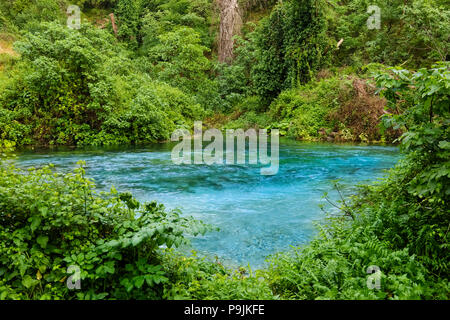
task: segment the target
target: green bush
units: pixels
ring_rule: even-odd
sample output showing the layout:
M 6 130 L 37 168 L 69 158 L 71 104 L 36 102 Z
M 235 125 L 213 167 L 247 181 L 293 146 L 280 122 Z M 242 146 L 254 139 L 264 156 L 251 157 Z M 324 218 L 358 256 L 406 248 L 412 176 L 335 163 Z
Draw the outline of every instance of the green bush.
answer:
M 448 196 L 450 192 L 449 132 L 449 103 L 450 71 L 448 63 L 441 63 L 430 69 L 422 69 L 414 73 L 397 68 L 387 70 L 376 77 L 378 85 L 390 102 L 389 106 L 401 109 L 402 104 L 405 111 L 398 115 L 387 115 L 385 121 L 390 125 L 409 128 L 400 138 L 405 156 L 386 178 L 374 185 L 362 187 L 349 205 L 342 203 L 342 216 L 332 216 L 330 224 L 321 227 L 320 237 L 307 246 L 272 258 L 268 278 L 275 293 L 292 298 L 321 299 L 448 299 L 449 290 L 448 271 L 450 259 L 448 252 L 449 209 Z M 381 290 L 368 290 L 365 281 L 367 277 L 366 270 L 371 264 L 381 268 Z
M 405 161 L 390 178 L 383 189 L 375 188 L 372 194 L 382 194 L 386 202 L 373 206 L 380 216 L 389 223 L 389 228 L 383 228 L 383 224 L 379 224 L 377 231 L 381 237 L 392 238 L 392 244 L 396 247 L 408 246 L 411 254 L 417 255 L 432 273 L 443 276 L 448 273 L 449 261 L 447 236 L 449 228 L 448 222 L 449 212 L 448 196 L 450 192 L 450 146 L 449 142 L 450 126 L 450 93 L 450 64 L 446 62 L 435 65 L 429 69 L 421 69 L 414 73 L 396 68 L 392 68 L 377 77 L 377 82 L 390 102 L 389 106 L 401 109 L 406 100 L 409 106 L 399 115 L 386 115 L 385 120 L 386 126 L 406 127 L 407 131 L 400 137 L 402 148 L 406 154 Z
M 352 65 L 360 67 L 371 62 L 383 63 L 391 66 L 401 64 L 411 68 L 428 67 L 438 60 L 446 60 L 449 54 L 450 14 L 448 3 L 438 0 L 427 1 L 421 0 L 406 1 L 398 0 L 351 0 L 341 2 L 335 5 L 329 15 L 329 33 L 335 36 L 337 41 L 344 39 L 343 43 L 337 52 L 334 60 L 336 65 Z M 367 21 L 372 13 L 367 13 L 368 7 L 376 4 L 380 9 L 380 29 L 368 30 Z
M 210 69 L 210 61 L 203 55 L 210 50 L 201 45 L 199 36 L 194 30 L 187 27 L 181 27 L 173 31 L 160 35 L 159 38 L 160 43 L 150 49 L 148 53 L 150 61 L 156 64 L 155 71 L 160 79 L 174 85 L 184 88 L 190 92 L 195 91 L 202 80 L 207 79 L 206 71 Z
M 194 30 L 200 37 L 202 46 L 212 48 L 215 35 L 209 30 L 213 19 L 212 12 L 212 0 L 153 0 L 144 3 L 145 9 L 145 13 L 142 19 L 142 24 L 139 35 L 142 40 L 142 47 L 138 50 L 144 53 L 148 51 L 151 47 L 159 43 L 158 37 L 165 33 L 173 31 L 177 28 L 182 27 L 188 27 Z
M 345 221 L 341 218 L 333 218 L 329 226 L 322 226 L 321 235 L 305 247 L 276 255 L 271 258 L 267 279 L 274 293 L 288 299 L 305 299 L 309 300 L 322 299 L 352 300 L 405 299 L 446 299 L 449 287 L 448 281 L 444 279 L 435 280 L 431 277 L 428 270 L 406 249 L 393 250 L 389 241 L 381 241 L 374 235 L 372 222 L 365 221 L 366 216 L 359 216 L 356 222 Z M 367 285 L 369 275 L 366 270 L 371 266 L 378 266 L 381 271 L 379 277 L 381 289 L 370 289 Z
M 150 84 L 140 87 L 135 96 L 131 101 L 129 106 L 118 112 L 111 113 L 104 122 L 100 133 L 91 144 L 134 144 L 163 141 L 168 140 L 172 132 L 178 128 L 183 128 L 190 129 L 193 125 L 193 121 L 203 117 L 203 110 L 194 100 L 181 91 L 166 84 L 154 82 Z M 121 140 L 116 143 L 113 137 L 120 137 Z
M 99 128 L 101 121 L 101 116 L 112 93 L 110 79 L 102 69 L 104 63 L 115 55 L 120 54 L 120 50 L 114 44 L 114 39 L 103 31 L 85 25 L 79 30 L 72 30 L 54 23 L 45 23 L 32 33 L 27 33 L 22 40 L 15 43 L 15 49 L 21 54 L 20 59 L 15 68 L 9 71 L 11 79 L 5 89 L 0 95 L 0 108 L 4 109 L 1 114 L 9 114 L 10 120 L 17 122 L 29 130 L 23 130 L 15 141 L 19 145 L 32 143 L 51 144 L 77 144 L 77 135 L 84 133 L 92 133 Z M 11 135 L 7 128 L 1 127 L 3 134 Z
M 324 18 L 321 1 L 303 1 L 294 0 L 279 3 L 272 11 L 268 18 L 263 19 L 256 32 L 256 44 L 255 63 L 252 69 L 252 79 L 257 93 L 270 101 L 278 95 L 282 90 L 295 87 L 300 84 L 306 83 L 312 79 L 313 74 L 327 64 L 326 49 L 328 41 L 325 34 L 326 28 L 326 22 Z
M 30 30 L 35 28 L 39 23 L 55 21 L 62 22 L 64 21 L 64 14 L 65 0 L 10 0 L 0 2 L 0 26 L 2 26 L 1 30 L 14 33 L 18 33 L 23 30 Z
M 129 43 L 132 48 L 137 48 L 138 44 L 138 34 L 140 27 L 141 20 L 140 19 L 143 11 L 142 4 L 142 0 L 117 0 L 117 4 L 114 11 L 117 17 L 118 38 Z
M 0 175 L 0 299 L 161 299 L 164 293 L 164 284 L 170 280 L 161 263 L 159 248 L 163 245 L 168 247 L 179 246 L 187 240 L 183 237 L 187 234 L 195 235 L 207 231 L 205 225 L 190 218 L 181 217 L 177 212 L 166 212 L 163 207 L 154 202 L 141 204 L 128 193 L 118 193 L 113 187 L 109 193 L 96 193 L 94 182 L 86 178 L 83 166 L 71 173 L 63 175 L 56 174 L 48 167 L 37 170 L 30 170 L 26 173 L 12 167 L 1 167 Z M 81 270 L 81 290 L 69 290 L 66 284 L 68 275 L 67 267 L 74 265 Z
M 305 140 L 312 140 L 320 138 L 319 131 L 322 129 L 332 130 L 336 122 L 326 117 L 350 99 L 352 89 L 350 80 L 337 77 L 328 78 L 316 82 L 312 82 L 297 89 L 292 89 L 283 92 L 271 103 L 269 113 L 273 121 L 272 127 L 277 128 L 279 123 L 284 123 L 288 124 L 286 128 L 279 129 L 287 129 L 286 135 Z
M 264 129 L 270 125 L 270 118 L 265 114 L 259 114 L 253 111 L 250 111 L 245 113 L 237 119 L 228 122 L 224 125 L 223 129 L 243 129 L 245 130 L 251 128 Z
M 212 262 L 204 258 L 198 257 L 196 253 L 189 257 L 187 257 L 175 252 L 169 252 L 164 255 L 163 263 L 172 282 L 171 286 L 166 288 L 166 297 L 170 299 L 218 300 L 269 300 L 279 298 L 274 296 L 268 284 L 265 280 L 261 271 L 252 272 L 252 269 L 241 268 L 234 270 L 224 266 L 219 262 Z
M 188 91 L 190 95 L 168 85 L 157 81 L 140 71 L 139 61 L 130 59 L 127 51 L 119 46 L 114 38 L 106 32 L 85 24 L 80 30 L 72 30 L 54 23 L 41 24 L 39 30 L 25 35 L 23 39 L 15 43 L 15 47 L 21 55 L 16 67 L 7 71 L 12 76 L 4 86 L 5 90 L 0 95 L 0 123 L 5 124 L 0 127 L 0 137 L 13 141 L 19 146 L 30 144 L 55 145 L 98 145 L 147 143 L 167 140 L 173 130 L 179 127 L 187 127 L 195 120 L 201 119 L 203 112 L 195 98 L 191 97 L 195 81 L 205 81 L 202 65 L 207 66 L 209 62 L 203 55 L 201 46 L 187 44 L 187 49 L 179 52 L 175 50 L 178 43 L 168 40 L 169 44 L 156 52 L 170 55 L 169 61 L 161 62 L 155 68 L 162 68 L 157 76 Z M 195 56 L 197 54 L 198 64 L 190 64 Z M 178 73 L 184 73 L 184 77 L 179 77 Z

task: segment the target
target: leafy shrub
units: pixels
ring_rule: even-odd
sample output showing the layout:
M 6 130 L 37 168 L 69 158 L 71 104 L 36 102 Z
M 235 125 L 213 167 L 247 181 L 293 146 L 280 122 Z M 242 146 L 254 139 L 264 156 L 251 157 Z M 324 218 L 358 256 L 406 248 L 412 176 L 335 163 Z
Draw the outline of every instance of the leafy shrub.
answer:
M 272 11 L 269 17 L 263 20 L 256 32 L 256 60 L 252 70 L 252 77 L 256 92 L 270 101 L 278 95 L 282 90 L 295 87 L 299 84 L 303 84 L 312 79 L 313 73 L 326 64 L 326 53 L 327 39 L 325 35 L 326 25 L 320 1 L 302 1 L 294 0 L 279 3 Z
M 30 30 L 35 28 L 39 23 L 55 21 L 62 22 L 64 17 L 62 8 L 65 4 L 65 0 L 12 0 L 8 1 L 2 1 L 0 4 L 0 26 L 4 26 L 1 29 L 9 32 L 16 33 L 20 30 Z
M 391 107 L 401 108 L 406 100 L 410 103 L 403 113 L 386 116 L 385 122 L 390 126 L 409 128 L 400 138 L 402 148 L 407 155 L 405 161 L 390 178 L 382 190 L 375 188 L 372 192 L 382 194 L 386 200 L 380 203 L 380 207 L 374 205 L 379 215 L 389 222 L 389 229 L 384 228 L 382 223 L 377 230 L 382 237 L 393 237 L 392 244 L 397 247 L 408 246 L 411 253 L 420 257 L 429 270 L 438 275 L 448 273 L 449 256 L 447 252 L 448 216 L 449 211 L 448 196 L 450 192 L 449 132 L 450 106 L 450 64 L 447 62 L 438 64 L 429 69 L 421 69 L 414 73 L 396 68 L 390 69 L 377 77 L 377 82 L 390 102 Z M 395 216 L 390 208 L 395 208 Z
M 343 221 L 342 218 L 332 218 L 329 226 L 322 226 L 321 235 L 305 247 L 276 255 L 271 258 L 267 279 L 275 293 L 289 299 L 342 299 L 347 300 L 362 299 L 366 300 L 389 299 L 447 299 L 448 283 L 445 279 L 437 280 L 431 279 L 427 269 L 422 265 L 414 255 L 410 255 L 407 249 L 392 250 L 389 241 L 381 241 L 374 235 L 371 224 L 364 221 L 364 217 L 360 216 L 356 222 Z M 379 276 L 381 286 L 380 290 L 370 289 L 367 285 L 369 275 L 366 270 L 371 266 L 378 266 L 382 272 Z
M 448 219 L 449 209 L 448 198 L 450 182 L 449 149 L 449 67 L 448 63 L 441 63 L 430 69 L 421 69 L 415 73 L 397 68 L 388 69 L 375 77 L 384 95 L 390 101 L 389 106 L 405 110 L 401 113 L 387 115 L 385 121 L 392 126 L 409 128 L 400 138 L 405 157 L 383 180 L 374 185 L 362 187 L 349 206 L 344 201 L 342 209 L 344 216 L 332 217 L 330 224 L 322 227 L 320 237 L 306 247 L 273 257 L 269 274 L 269 280 L 274 292 L 291 298 L 356 299 L 448 299 L 449 288 L 448 275 L 449 260 L 448 247 Z M 381 270 L 381 291 L 367 290 L 365 269 L 371 265 L 377 265 Z
M 142 19 L 142 26 L 140 30 L 140 37 L 142 40 L 142 46 L 139 50 L 145 53 L 153 46 L 159 43 L 158 37 L 163 34 L 173 31 L 180 27 L 187 27 L 193 29 L 199 36 L 201 40 L 201 45 L 211 48 L 214 40 L 214 35 L 210 31 L 212 15 L 212 0 L 167 0 L 163 1 L 155 0 L 144 3 L 145 9 L 145 13 Z
M 0 98 L 0 107 L 6 110 L 3 114 L 10 114 L 10 119 L 33 129 L 22 133 L 25 139 L 16 141 L 18 145 L 27 144 L 31 141 L 41 143 L 77 144 L 76 136 L 81 132 L 91 132 L 99 128 L 101 121 L 101 115 L 107 102 L 107 96 L 111 94 L 109 79 L 102 71 L 102 65 L 111 57 L 120 52 L 113 44 L 114 40 L 105 32 L 85 25 L 79 30 L 72 30 L 54 23 L 41 24 L 38 30 L 27 34 L 24 39 L 15 43 L 16 50 L 21 54 L 20 61 L 15 69 L 11 71 L 12 80 L 5 89 Z
M 269 117 L 265 114 L 260 114 L 250 111 L 245 113 L 237 119 L 228 122 L 223 128 L 226 129 L 243 129 L 245 130 L 251 128 L 263 129 L 269 126 L 270 122 Z
M 5 152 L 9 152 L 13 151 L 15 146 L 15 142 L 13 141 L 11 141 L 3 139 L 1 140 L 0 141 L 0 157 L 6 155 Z
M 5 86 L 5 90 L 0 95 L 0 123 L 5 123 L 0 129 L 0 137 L 13 141 L 19 146 L 28 144 L 87 145 L 101 145 L 155 142 L 167 140 L 172 130 L 180 126 L 187 127 L 195 119 L 202 117 L 202 111 L 195 100 L 179 90 L 159 82 L 140 72 L 136 62 L 130 59 L 127 51 L 116 45 L 116 40 L 106 32 L 84 24 L 80 30 L 72 30 L 52 23 L 40 25 L 40 30 L 26 35 L 24 39 L 14 44 L 21 55 L 17 67 L 9 71 L 12 77 Z M 191 82 L 204 75 L 195 68 L 201 66 L 194 64 L 188 67 L 193 52 L 199 54 L 199 64 L 208 64 L 208 60 L 203 57 L 201 49 L 194 46 L 183 54 L 171 56 L 170 62 L 163 62 L 160 78 L 192 91 Z M 177 42 L 158 51 L 171 55 L 181 53 L 169 51 L 175 50 Z M 177 76 L 177 72 L 184 72 L 187 78 Z
M 272 129 L 279 129 L 281 134 L 304 140 L 355 141 L 394 141 L 399 135 L 401 131 L 383 127 L 381 119 L 385 112 L 386 101 L 377 95 L 373 86 L 366 80 L 353 75 L 329 75 L 331 76 L 312 81 L 295 89 L 285 90 L 271 103 L 267 112 L 261 113 L 265 108 L 264 100 L 257 96 L 249 96 L 236 105 L 235 109 L 238 113 L 237 119 L 232 117 L 225 126 L 232 128 L 242 126 L 246 128 L 253 127 Z
M 197 102 L 207 109 L 216 109 L 220 107 L 219 93 L 217 83 L 210 76 L 212 65 L 205 55 L 211 50 L 202 45 L 199 35 L 192 29 L 188 27 L 177 27 L 173 30 L 158 36 L 159 43 L 149 48 L 147 54 L 150 70 L 146 70 L 150 74 L 156 78 L 180 89 L 187 94 L 193 96 Z
M 169 139 L 171 133 L 178 128 L 188 128 L 192 127 L 193 121 L 203 117 L 203 112 L 200 106 L 191 98 L 178 89 L 172 87 L 166 84 L 155 82 L 140 88 L 128 107 L 119 112 L 112 113 L 108 116 L 103 125 L 99 137 L 100 142 L 95 144 L 108 144 L 114 142 L 110 138 L 103 141 L 102 137 L 121 137 L 120 143 L 135 144 L 162 141 Z
M 138 34 L 140 27 L 140 17 L 142 13 L 142 0 L 118 0 L 114 11 L 115 11 L 118 21 L 118 35 L 119 39 L 123 40 L 129 43 L 132 47 L 137 48 L 138 44 Z
M 184 235 L 206 232 L 207 226 L 190 218 L 181 217 L 177 212 L 166 212 L 163 207 L 155 202 L 141 204 L 128 193 L 118 193 L 113 187 L 109 193 L 97 193 L 93 181 L 86 178 L 83 166 L 71 173 L 63 175 L 55 174 L 50 167 L 26 172 L 10 167 L 1 167 L 0 175 L 0 299 L 160 299 L 164 291 L 164 285 L 169 279 L 160 262 L 159 247 L 163 245 L 169 247 L 178 246 L 186 241 Z M 66 285 L 67 267 L 74 265 L 81 270 L 81 290 L 69 290 Z
M 204 258 L 198 257 L 196 253 L 190 257 L 183 256 L 178 253 L 172 252 L 164 254 L 164 265 L 170 278 L 173 283 L 170 287 L 166 288 L 166 297 L 170 299 L 218 300 L 246 300 L 250 299 L 261 300 L 267 300 L 276 298 L 269 287 L 263 276 L 261 271 L 252 272 L 251 269 L 241 268 L 234 270 L 224 266 L 219 262 L 212 262 Z
M 398 0 L 394 1 L 380 0 L 375 1 L 363 0 L 352 0 L 337 3 L 333 9 L 334 13 L 329 15 L 330 25 L 329 32 L 335 35 L 337 40 L 341 39 L 345 40 L 336 54 L 335 63 L 339 65 L 354 65 L 361 66 L 371 62 L 377 62 L 392 65 L 402 64 L 413 69 L 422 66 L 430 67 L 436 60 L 446 60 L 449 54 L 450 14 L 447 2 L 438 0 L 428 1 L 421 0 L 405 1 Z M 368 7 L 373 5 L 379 6 L 381 16 L 380 29 L 368 30 L 367 21 L 373 13 L 368 13 Z
M 209 49 L 201 45 L 199 36 L 191 29 L 187 27 L 181 27 L 173 31 L 163 34 L 159 38 L 160 43 L 150 49 L 148 54 L 152 62 L 156 63 L 155 70 L 161 80 L 185 88 L 191 92 L 195 90 L 200 81 L 204 80 L 206 76 L 205 72 L 210 69 L 210 64 L 208 60 L 204 55 Z
M 271 104 L 269 112 L 275 123 L 289 123 L 287 135 L 306 140 L 319 139 L 319 131 L 323 128 L 333 129 L 334 125 L 333 120 L 326 117 L 331 113 L 338 110 L 339 106 L 350 99 L 351 93 L 351 81 L 335 77 L 328 79 L 323 79 L 317 82 L 312 82 L 297 89 L 288 90 L 281 93 L 277 99 Z

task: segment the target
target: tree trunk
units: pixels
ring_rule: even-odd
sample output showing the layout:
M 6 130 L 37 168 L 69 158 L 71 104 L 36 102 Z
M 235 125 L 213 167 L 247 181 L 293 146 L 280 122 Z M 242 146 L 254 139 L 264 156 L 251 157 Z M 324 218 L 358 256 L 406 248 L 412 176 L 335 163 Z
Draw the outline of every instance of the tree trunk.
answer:
M 217 0 L 219 5 L 220 13 L 220 23 L 219 40 L 218 49 L 219 61 L 229 63 L 233 60 L 233 51 L 234 43 L 233 36 L 240 34 L 242 23 L 241 13 L 239 7 L 238 0 Z
M 117 38 L 117 30 L 118 32 L 117 27 L 115 21 L 114 13 L 110 13 L 110 16 L 109 14 L 111 21 L 112 27 L 115 35 Z

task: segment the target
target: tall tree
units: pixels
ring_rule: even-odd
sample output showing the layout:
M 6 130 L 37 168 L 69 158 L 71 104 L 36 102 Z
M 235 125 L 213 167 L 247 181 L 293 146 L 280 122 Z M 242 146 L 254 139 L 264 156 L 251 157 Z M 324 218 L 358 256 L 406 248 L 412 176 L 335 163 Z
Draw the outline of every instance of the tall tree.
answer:
M 233 37 L 238 33 L 239 35 L 242 24 L 241 11 L 239 5 L 238 0 L 218 0 L 220 11 L 220 29 L 219 34 L 218 57 L 220 62 L 230 62 L 233 57 L 233 52 L 234 42 Z

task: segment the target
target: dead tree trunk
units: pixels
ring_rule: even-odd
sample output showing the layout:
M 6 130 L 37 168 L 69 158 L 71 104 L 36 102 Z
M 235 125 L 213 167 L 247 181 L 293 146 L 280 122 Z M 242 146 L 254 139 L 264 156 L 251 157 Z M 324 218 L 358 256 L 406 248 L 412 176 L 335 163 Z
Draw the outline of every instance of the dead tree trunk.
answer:
M 238 34 L 240 34 L 242 23 L 241 13 L 239 7 L 238 0 L 217 0 L 219 5 L 220 13 L 220 25 L 219 38 L 218 49 L 219 61 L 229 63 L 233 60 L 233 52 L 234 42 L 233 37 Z

